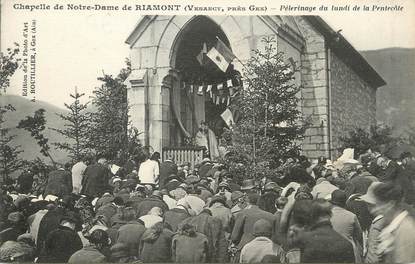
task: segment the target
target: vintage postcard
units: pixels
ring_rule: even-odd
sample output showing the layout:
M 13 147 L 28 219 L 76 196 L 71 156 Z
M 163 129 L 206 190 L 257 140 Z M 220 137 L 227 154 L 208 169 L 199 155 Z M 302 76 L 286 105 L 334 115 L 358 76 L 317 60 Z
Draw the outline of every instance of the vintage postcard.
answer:
M 405 180 L 396 180 L 391 188 L 401 188 L 406 203 L 415 204 L 413 183 L 415 179 L 412 154 L 415 154 L 415 1 L 403 0 L 325 1 L 321 0 L 293 1 L 224 1 L 40 0 L 1 0 L 0 180 L 6 193 L 15 199 L 22 193 L 37 201 L 59 200 L 71 194 L 74 204 L 86 197 L 86 207 L 95 207 L 90 213 L 69 217 L 65 228 L 75 222 L 83 227 L 82 243 L 71 233 L 71 247 L 60 252 L 57 245 L 46 247 L 49 231 L 28 231 L 38 250 L 31 255 L 22 249 L 23 255 L 3 256 L 0 238 L 0 260 L 50 261 L 54 262 L 83 261 L 85 252 L 75 253 L 89 242 L 103 248 L 102 235 L 88 230 L 98 224 L 117 233 L 104 232 L 115 252 L 112 256 L 93 251 L 104 260 L 117 262 L 121 256 L 129 261 L 160 262 L 261 262 L 266 255 L 269 261 L 338 262 L 361 262 L 373 258 L 408 262 L 415 261 L 412 248 L 406 246 L 406 250 L 384 248 L 382 252 L 374 253 L 367 235 L 374 218 L 352 210 L 360 222 L 358 237 L 336 231 L 353 243 L 353 248 L 336 241 L 338 247 L 316 256 L 318 246 L 336 238 L 334 234 L 325 241 L 313 241 L 314 245 L 297 252 L 292 241 L 283 248 L 294 249 L 290 254 L 271 246 L 287 243 L 288 221 L 279 239 L 270 241 L 268 223 L 250 223 L 256 231 L 249 230 L 236 215 L 219 215 L 225 236 L 219 240 L 187 223 L 184 227 L 173 221 L 169 232 L 180 230 L 164 248 L 174 249 L 151 255 L 155 247 L 149 235 L 138 242 L 128 236 L 128 232 L 137 232 L 137 236 L 165 218 L 173 208 L 180 207 L 193 217 L 200 217 L 205 209 L 220 203 L 231 211 L 244 196 L 251 205 L 255 199 L 247 190 L 253 189 L 260 198 L 271 188 L 280 190 L 257 212 L 263 220 L 285 207 L 283 196 L 290 197 L 290 183 L 311 187 L 304 197 L 331 199 L 332 190 L 341 190 L 338 199 L 356 197 L 358 187 L 351 191 L 352 176 L 366 168 L 375 181 L 389 182 L 388 165 L 392 161 L 396 170 L 405 171 Z M 114 219 L 120 208 L 133 208 L 132 219 Z M 6 220 L 13 222 L 28 215 L 5 215 L 0 220 L 0 233 Z M 114 206 L 98 215 L 96 201 Z M 330 186 L 319 194 L 314 188 L 325 179 Z M 403 208 L 391 228 L 400 228 Z M 366 180 L 359 195 L 369 194 L 369 184 Z M 157 206 L 143 205 L 140 200 L 154 199 Z M 141 227 L 124 225 L 139 218 Z M 397 202 L 394 195 L 378 199 Z M 315 218 L 301 226 L 311 227 Z M 406 227 L 415 227 L 411 217 Z M 214 208 L 208 213 L 214 216 L 219 211 Z M 140 251 L 132 253 L 131 249 L 140 245 Z M 198 200 L 185 199 L 195 194 Z M 157 237 L 164 226 L 158 226 Z

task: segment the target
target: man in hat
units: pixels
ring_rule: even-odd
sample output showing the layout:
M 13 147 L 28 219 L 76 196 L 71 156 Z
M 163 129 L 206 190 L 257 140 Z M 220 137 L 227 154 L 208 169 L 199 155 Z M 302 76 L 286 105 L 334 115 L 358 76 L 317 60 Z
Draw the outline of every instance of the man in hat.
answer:
M 240 250 L 250 241 L 254 238 L 253 233 L 253 225 L 257 220 L 262 219 L 268 221 L 273 228 L 276 226 L 276 219 L 274 215 L 261 209 L 256 205 L 259 199 L 259 195 L 255 193 L 249 193 L 247 201 L 247 207 L 239 212 L 236 216 L 235 223 L 231 235 L 231 239 L 234 244 L 236 244 L 238 249 Z
M 59 227 L 47 235 L 43 252 L 39 258 L 38 262 L 42 263 L 47 262 L 64 263 L 68 262 L 71 255 L 82 248 L 82 243 L 80 238 L 75 229 L 76 222 L 78 221 L 73 214 L 68 213 L 61 219 Z
M 174 160 L 172 156 L 169 156 L 166 160 L 160 163 L 160 169 L 159 171 L 160 175 L 159 180 L 159 184 L 160 188 L 164 188 L 168 178 L 172 175 L 176 175 L 178 171 L 178 167 L 177 166 L 174 162 Z
M 345 192 L 341 190 L 334 190 L 331 195 L 331 199 L 330 201 L 333 206 L 331 210 L 332 215 L 330 220 L 334 230 L 340 234 L 352 243 L 355 255 L 355 257 L 358 262 L 362 262 L 363 246 L 363 235 L 361 227 L 357 217 L 355 214 L 345 209 L 347 197 Z
M 5 242 L 8 241 L 16 241 L 19 235 L 23 234 L 26 230 L 25 223 L 24 215 L 20 212 L 13 212 L 8 215 L 7 219 L 11 226 L 5 229 L 0 232 L 0 245 Z
M 280 196 L 280 193 L 282 189 L 279 185 L 274 182 L 269 182 L 265 184 L 264 188 L 264 192 L 261 196 L 258 201 L 258 204 L 259 208 L 263 210 L 271 213 L 274 214 L 276 210 L 275 203 L 276 199 Z
M 263 219 L 259 219 L 254 223 L 253 230 L 253 235 L 255 238 L 248 243 L 242 248 L 240 256 L 240 263 L 260 263 L 266 255 L 272 255 L 276 256 L 281 260 L 283 256 L 283 250 L 280 245 L 276 244 L 270 239 L 272 235 L 273 229 L 271 225 L 268 221 Z
M 241 191 L 245 193 L 254 192 L 255 192 L 257 187 L 256 187 L 254 179 L 245 179 L 247 180 L 243 180 L 241 188 Z

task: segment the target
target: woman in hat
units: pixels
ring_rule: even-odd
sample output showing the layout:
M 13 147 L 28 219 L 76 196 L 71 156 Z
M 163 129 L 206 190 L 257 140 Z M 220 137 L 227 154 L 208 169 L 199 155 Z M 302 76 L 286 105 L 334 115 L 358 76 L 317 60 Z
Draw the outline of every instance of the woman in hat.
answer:
M 383 223 L 385 226 L 380 233 L 378 237 L 378 242 L 376 246 L 376 251 L 381 261 L 393 263 L 406 263 L 415 262 L 415 240 L 413 239 L 415 236 L 415 222 L 414 218 L 402 203 L 403 196 L 403 192 L 399 185 L 394 184 L 391 182 L 386 183 L 378 182 L 374 182 L 370 186 L 366 194 L 360 198 L 368 204 L 370 212 L 375 216 L 383 216 Z

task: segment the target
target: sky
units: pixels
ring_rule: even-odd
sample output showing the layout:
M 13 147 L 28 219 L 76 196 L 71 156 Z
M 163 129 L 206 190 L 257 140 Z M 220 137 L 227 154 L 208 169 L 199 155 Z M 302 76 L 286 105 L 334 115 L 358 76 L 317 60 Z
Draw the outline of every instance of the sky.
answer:
M 117 74 L 125 64 L 125 60 L 129 55 L 129 47 L 125 42 L 126 38 L 138 22 L 142 14 L 137 12 L 103 12 L 97 13 L 84 11 L 71 13 L 63 11 L 56 12 L 18 11 L 12 9 L 13 4 L 22 2 L 29 3 L 29 1 L 2 0 L 1 47 L 2 52 L 14 42 L 22 42 L 23 23 L 36 19 L 36 99 L 46 101 L 59 107 L 63 107 L 63 103 L 70 101 L 69 93 L 77 87 L 78 91 L 86 93 L 85 101 L 91 95 L 94 87 L 101 85 L 97 79 L 103 72 L 107 74 Z M 411 34 L 409 25 L 414 25 L 415 15 L 413 1 L 408 1 L 412 3 L 405 7 L 406 12 L 396 13 L 364 13 L 322 14 L 322 18 L 336 31 L 342 29 L 341 34 L 358 50 L 370 50 L 394 47 L 415 48 L 415 34 Z M 22 75 L 21 68 L 11 81 L 11 86 L 7 93 L 22 95 Z M 104 3 L 112 3 L 108 0 Z

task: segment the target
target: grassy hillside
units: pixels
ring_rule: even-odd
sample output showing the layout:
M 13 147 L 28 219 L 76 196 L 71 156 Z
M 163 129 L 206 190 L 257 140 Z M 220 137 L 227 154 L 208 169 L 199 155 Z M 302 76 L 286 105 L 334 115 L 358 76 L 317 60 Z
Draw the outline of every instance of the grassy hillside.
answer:
M 397 132 L 401 132 L 410 124 L 415 126 L 415 49 L 395 48 L 388 48 L 379 50 L 363 51 L 362 54 L 386 81 L 387 85 L 378 89 L 377 96 L 377 119 L 394 127 Z
M 0 98 L 0 105 L 12 104 L 17 110 L 6 115 L 5 127 L 10 127 L 11 128 L 10 134 L 17 135 L 15 139 L 16 144 L 21 145 L 21 149 L 25 151 L 20 154 L 23 159 L 31 160 L 37 157 L 37 156 L 49 163 L 49 159 L 41 155 L 39 146 L 37 145 L 35 141 L 30 135 L 30 133 L 22 129 L 17 129 L 16 127 L 20 120 L 24 119 L 25 117 L 29 115 L 33 116 L 33 114 L 37 109 L 42 108 L 46 110 L 45 114 L 47 122 L 46 124 L 45 135 L 49 140 L 50 143 L 55 142 L 64 142 L 65 138 L 53 130 L 49 129 L 49 127 L 58 128 L 64 128 L 64 122 L 54 113 L 65 113 L 65 110 L 48 103 L 40 101 L 32 102 L 20 96 L 10 95 L 2 95 Z M 58 162 L 64 162 L 68 160 L 66 152 L 58 150 L 51 146 L 52 150 L 52 157 Z

